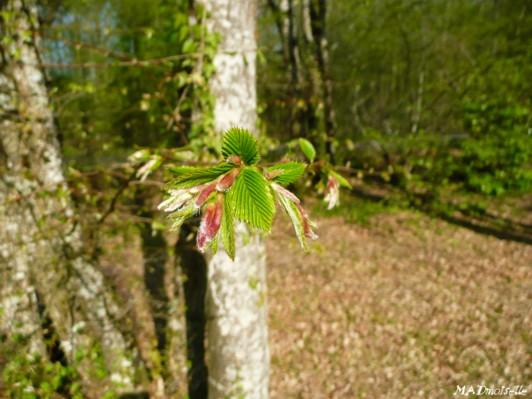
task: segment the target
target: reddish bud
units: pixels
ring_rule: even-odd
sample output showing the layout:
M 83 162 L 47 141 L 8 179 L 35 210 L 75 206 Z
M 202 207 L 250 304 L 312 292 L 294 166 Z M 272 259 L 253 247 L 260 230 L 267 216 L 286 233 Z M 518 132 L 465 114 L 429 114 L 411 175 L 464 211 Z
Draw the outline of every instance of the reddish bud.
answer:
M 312 230 L 317 226 L 310 220 L 310 219 L 307 213 L 301 205 L 302 204 L 297 204 L 297 206 L 301 214 L 303 225 L 304 234 L 306 238 L 314 240 L 318 238 L 317 234 Z
M 214 182 L 205 186 L 201 189 L 199 194 L 195 202 L 198 207 L 202 206 L 208 198 L 210 194 L 214 191 L 216 187 L 216 183 Z
M 202 252 L 204 251 L 208 243 L 211 242 L 214 237 L 217 233 L 220 227 L 223 213 L 222 201 L 218 200 L 217 202 L 211 203 L 207 205 L 204 211 L 203 216 L 197 236 L 197 245 L 198 249 Z
M 227 158 L 227 161 L 236 165 L 239 166 L 242 164 L 242 161 L 240 157 L 236 155 L 232 155 Z
M 220 178 L 216 186 L 216 190 L 222 192 L 227 191 L 233 184 L 240 172 L 240 168 L 235 168 Z
M 339 202 L 339 182 L 335 177 L 330 175 L 326 187 L 324 200 L 328 203 L 327 209 L 329 210 L 335 207 Z

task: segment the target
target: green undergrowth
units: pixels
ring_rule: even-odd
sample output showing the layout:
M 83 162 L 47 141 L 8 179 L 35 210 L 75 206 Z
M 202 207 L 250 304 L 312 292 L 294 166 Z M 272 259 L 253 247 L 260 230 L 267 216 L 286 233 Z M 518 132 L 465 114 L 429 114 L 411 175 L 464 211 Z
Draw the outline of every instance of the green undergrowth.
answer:
M 19 353 L 10 359 L 6 365 L 2 373 L 2 378 L 4 385 L 5 392 L 9 398 L 14 398 L 29 399 L 66 397 L 76 399 L 82 399 L 83 397 L 79 376 L 74 368 L 57 362 L 51 362 L 36 356 L 29 356 L 25 353 Z
M 376 201 L 353 196 L 343 196 L 339 205 L 331 210 L 327 210 L 326 202 L 320 201 L 315 205 L 313 210 L 316 215 L 325 216 L 325 217 L 338 216 L 342 217 L 346 222 L 363 226 L 367 226 L 371 223 L 371 219 L 376 216 L 382 214 L 388 214 L 397 212 L 401 209 L 401 205 L 396 201 L 388 200 Z

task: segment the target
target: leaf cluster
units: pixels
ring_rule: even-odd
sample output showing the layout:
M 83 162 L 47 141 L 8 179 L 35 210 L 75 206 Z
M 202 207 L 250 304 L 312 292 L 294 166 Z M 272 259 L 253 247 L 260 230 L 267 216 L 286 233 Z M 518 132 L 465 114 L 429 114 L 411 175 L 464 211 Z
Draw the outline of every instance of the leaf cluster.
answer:
M 276 209 L 276 202 L 280 204 L 290 217 L 294 226 L 297 236 L 303 247 L 307 248 L 306 239 L 316 237 L 312 230 L 313 225 L 302 207 L 298 198 L 284 187 L 295 182 L 304 175 L 306 168 L 305 163 L 295 162 L 280 163 L 266 168 L 259 165 L 260 156 L 256 140 L 247 130 L 235 127 L 228 130 L 223 137 L 221 150 L 224 160 L 216 165 L 207 167 L 180 166 L 169 169 L 173 176 L 167 187 L 170 195 L 159 207 L 170 212 L 170 217 L 174 219 L 174 226 L 179 226 L 195 213 L 202 212 L 203 216 L 198 235 L 198 246 L 202 251 L 205 242 L 209 243 L 212 249 L 216 250 L 220 239 L 228 255 L 234 260 L 235 254 L 235 223 L 243 222 L 252 230 L 267 233 L 271 231 Z

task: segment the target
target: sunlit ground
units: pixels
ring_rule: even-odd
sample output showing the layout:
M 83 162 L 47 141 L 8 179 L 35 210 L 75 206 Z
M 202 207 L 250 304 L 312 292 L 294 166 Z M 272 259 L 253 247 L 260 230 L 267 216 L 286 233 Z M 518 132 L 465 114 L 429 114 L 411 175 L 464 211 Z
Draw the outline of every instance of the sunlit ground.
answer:
M 272 363 L 271 390 L 273 398 L 450 398 L 458 385 L 484 383 L 490 385 L 528 384 L 531 380 L 531 364 L 530 360 L 532 323 L 530 318 L 532 247 L 483 235 L 410 211 L 374 215 L 365 226 L 348 224 L 340 217 L 318 219 L 320 239 L 315 252 L 305 255 L 300 251 L 287 223 L 278 223 L 268 244 L 269 260 L 269 293 Z

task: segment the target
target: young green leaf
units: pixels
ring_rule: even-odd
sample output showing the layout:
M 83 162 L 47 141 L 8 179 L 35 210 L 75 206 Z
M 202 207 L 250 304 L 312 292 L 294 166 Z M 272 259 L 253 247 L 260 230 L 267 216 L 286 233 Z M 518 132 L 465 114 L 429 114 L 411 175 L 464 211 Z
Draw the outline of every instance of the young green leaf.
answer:
M 254 227 L 264 231 L 270 231 L 272 224 L 275 211 L 275 206 L 272 194 L 267 181 L 262 174 L 252 167 L 244 167 L 230 190 L 227 194 L 227 198 L 236 219 L 243 221 Z
M 256 141 L 254 137 L 246 130 L 241 128 L 233 127 L 228 130 L 224 135 L 222 145 L 222 154 L 226 160 L 231 156 L 238 156 L 243 160 L 245 164 L 250 165 L 256 164 L 260 158 Z
M 188 166 L 176 167 L 169 170 L 178 176 L 175 179 L 171 181 L 169 187 L 175 189 L 185 189 L 207 183 L 213 180 L 234 168 L 233 164 L 223 162 L 213 167 L 192 167 Z
M 314 161 L 316 155 L 316 151 L 312 143 L 304 138 L 300 138 L 299 140 L 299 144 L 302 151 L 309 161 L 312 162 Z
M 235 242 L 234 223 L 233 212 L 226 197 L 224 201 L 224 209 L 221 229 L 222 241 L 226 252 L 229 257 L 234 261 L 235 255 Z
M 329 170 L 329 174 L 330 174 L 336 178 L 340 185 L 341 186 L 345 188 L 352 189 L 352 187 L 348 180 L 338 173 L 332 170 Z
M 304 231 L 303 220 L 298 208 L 296 204 L 281 194 L 278 193 L 276 196 L 279 202 L 286 212 L 290 218 L 292 222 L 296 235 L 301 246 L 304 250 L 308 250 L 307 242 Z
M 269 167 L 266 171 L 266 175 L 271 177 L 271 180 L 278 183 L 283 185 L 287 185 L 296 181 L 304 174 L 305 170 L 305 164 L 297 162 L 289 162 L 287 163 L 279 164 Z

